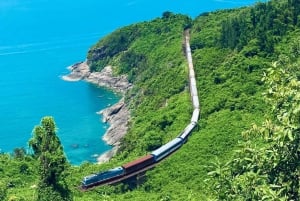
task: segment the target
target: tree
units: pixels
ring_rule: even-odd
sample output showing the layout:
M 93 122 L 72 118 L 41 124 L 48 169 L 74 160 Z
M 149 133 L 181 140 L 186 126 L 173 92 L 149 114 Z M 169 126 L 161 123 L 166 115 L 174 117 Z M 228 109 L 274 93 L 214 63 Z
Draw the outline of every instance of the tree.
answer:
M 167 19 L 171 17 L 171 16 L 175 16 L 174 15 L 173 13 L 169 11 L 165 11 L 165 13 L 164 11 L 162 15 L 163 19 Z
M 0 200 L 6 200 L 7 196 L 7 186 L 1 182 L 0 183 Z
M 59 139 L 56 134 L 56 126 L 53 117 L 44 117 L 41 121 L 41 125 L 35 127 L 33 133 L 34 131 L 34 136 L 29 142 L 29 144 L 32 148 L 34 152 L 34 156 L 39 160 L 39 168 L 40 178 L 38 188 L 38 199 L 39 201 L 43 200 L 47 201 L 54 200 L 71 200 L 69 192 L 64 182 L 65 176 L 66 176 L 65 171 L 68 165 L 67 160 L 64 154 L 62 145 Z
M 263 80 L 265 81 L 269 89 L 264 95 L 272 107 L 272 114 L 271 118 L 266 120 L 261 126 L 253 125 L 251 129 L 247 130 L 243 134 L 245 141 L 241 149 L 237 150 L 232 160 L 225 164 L 216 163 L 212 165 L 213 170 L 208 174 L 215 178 L 215 190 L 217 190 L 219 199 L 230 200 L 300 200 L 299 190 L 300 168 L 300 98 L 299 90 L 300 90 L 299 72 L 299 66 L 296 59 L 292 60 L 286 56 L 282 56 L 273 65 L 264 76 Z M 298 58 L 298 55 L 291 58 Z
M 25 155 L 26 155 L 26 151 L 25 148 L 21 147 L 23 148 L 16 148 L 14 149 L 14 153 L 13 154 L 15 158 L 20 160 L 24 159 Z

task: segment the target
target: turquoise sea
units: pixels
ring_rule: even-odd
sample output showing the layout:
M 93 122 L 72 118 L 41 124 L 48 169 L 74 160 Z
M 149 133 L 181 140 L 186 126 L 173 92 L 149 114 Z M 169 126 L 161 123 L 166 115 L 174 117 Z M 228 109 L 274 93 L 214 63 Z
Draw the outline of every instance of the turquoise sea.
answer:
M 96 112 L 118 101 L 120 97 L 112 92 L 84 82 L 66 82 L 59 77 L 68 73 L 66 67 L 74 63 L 85 59 L 87 50 L 102 37 L 120 27 L 141 21 L 149 20 L 161 16 L 164 11 L 186 14 L 194 18 L 201 13 L 226 8 L 231 8 L 250 5 L 257 1 L 251 0 L 191 0 L 187 1 L 177 0 L 168 1 L 154 0 L 112 0 L 108 1 L 92 0 L 0 0 L 0 68 L 1 72 L 0 85 L 0 152 L 12 152 L 14 148 L 19 147 L 28 148 L 27 142 L 31 138 L 33 127 L 39 124 L 42 117 L 49 115 L 54 116 L 58 129 L 58 134 L 63 144 L 68 158 L 72 164 L 79 164 L 85 161 L 95 162 L 95 156 L 100 154 L 110 149 L 101 139 L 109 125 L 102 123 L 101 118 Z

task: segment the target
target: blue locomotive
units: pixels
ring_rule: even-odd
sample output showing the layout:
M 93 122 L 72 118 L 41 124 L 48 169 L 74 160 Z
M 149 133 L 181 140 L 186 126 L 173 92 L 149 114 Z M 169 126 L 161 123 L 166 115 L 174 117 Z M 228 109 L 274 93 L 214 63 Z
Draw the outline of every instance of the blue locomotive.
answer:
M 97 185 L 98 185 L 106 181 L 120 177 L 124 175 L 124 169 L 121 167 L 117 167 L 112 169 L 111 169 L 107 171 L 102 172 L 95 174 L 90 175 L 85 177 L 84 178 L 82 181 L 82 187 L 85 188 L 91 187 Z
M 99 174 L 94 174 L 84 177 L 81 188 L 85 189 L 116 179 L 123 176 L 128 175 L 141 170 L 146 167 L 158 162 L 165 158 L 176 150 L 180 148 L 187 139 L 188 136 L 197 124 L 193 123 L 189 124 L 183 133 L 178 137 L 170 141 L 164 145 L 147 155 L 128 163 L 116 168 L 111 169 L 107 171 L 98 173 Z

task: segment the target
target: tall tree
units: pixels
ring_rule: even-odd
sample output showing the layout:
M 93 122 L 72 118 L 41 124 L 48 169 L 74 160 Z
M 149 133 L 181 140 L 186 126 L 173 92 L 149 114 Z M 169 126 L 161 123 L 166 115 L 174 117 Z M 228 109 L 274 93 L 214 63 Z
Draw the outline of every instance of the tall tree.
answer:
M 65 184 L 64 180 L 66 175 L 65 171 L 68 165 L 67 160 L 64 154 L 62 145 L 59 139 L 56 134 L 56 126 L 53 117 L 44 117 L 41 121 L 40 125 L 34 128 L 34 134 L 33 138 L 29 142 L 29 144 L 32 148 L 34 152 L 35 157 L 39 160 L 39 167 L 40 179 L 38 187 L 38 195 L 37 200 L 41 201 L 60 200 L 72 200 L 68 189 Z
M 7 196 L 7 186 L 1 182 L 0 183 L 0 200 L 6 200 Z

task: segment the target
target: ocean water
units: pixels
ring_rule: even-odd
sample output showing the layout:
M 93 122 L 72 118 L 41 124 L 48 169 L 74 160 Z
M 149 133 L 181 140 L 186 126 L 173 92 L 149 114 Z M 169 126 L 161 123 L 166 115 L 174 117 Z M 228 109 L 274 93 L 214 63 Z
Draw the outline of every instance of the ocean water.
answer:
M 164 11 L 186 14 L 195 17 L 203 12 L 226 8 L 232 8 L 250 5 L 257 1 L 245 0 L 208 0 L 204 1 L 196 0 L 183 1 L 177 0 L 169 1 L 151 0 L 113 0 L 109 1 L 89 0 L 63 0 L 0 0 L 0 68 L 1 72 L 0 83 L 0 152 L 12 152 L 14 148 L 19 147 L 29 148 L 27 142 L 32 136 L 32 131 L 35 125 L 38 125 L 42 117 L 50 115 L 54 117 L 58 128 L 57 132 L 63 144 L 67 157 L 72 164 L 79 164 L 85 161 L 96 162 L 96 156 L 110 149 L 101 139 L 109 125 L 101 122 L 101 116 L 95 113 L 115 103 L 121 98 L 112 92 L 82 81 L 78 82 L 65 82 L 60 77 L 68 73 L 67 67 L 76 62 L 84 60 L 88 49 L 102 37 L 120 27 L 134 23 L 160 17 Z

